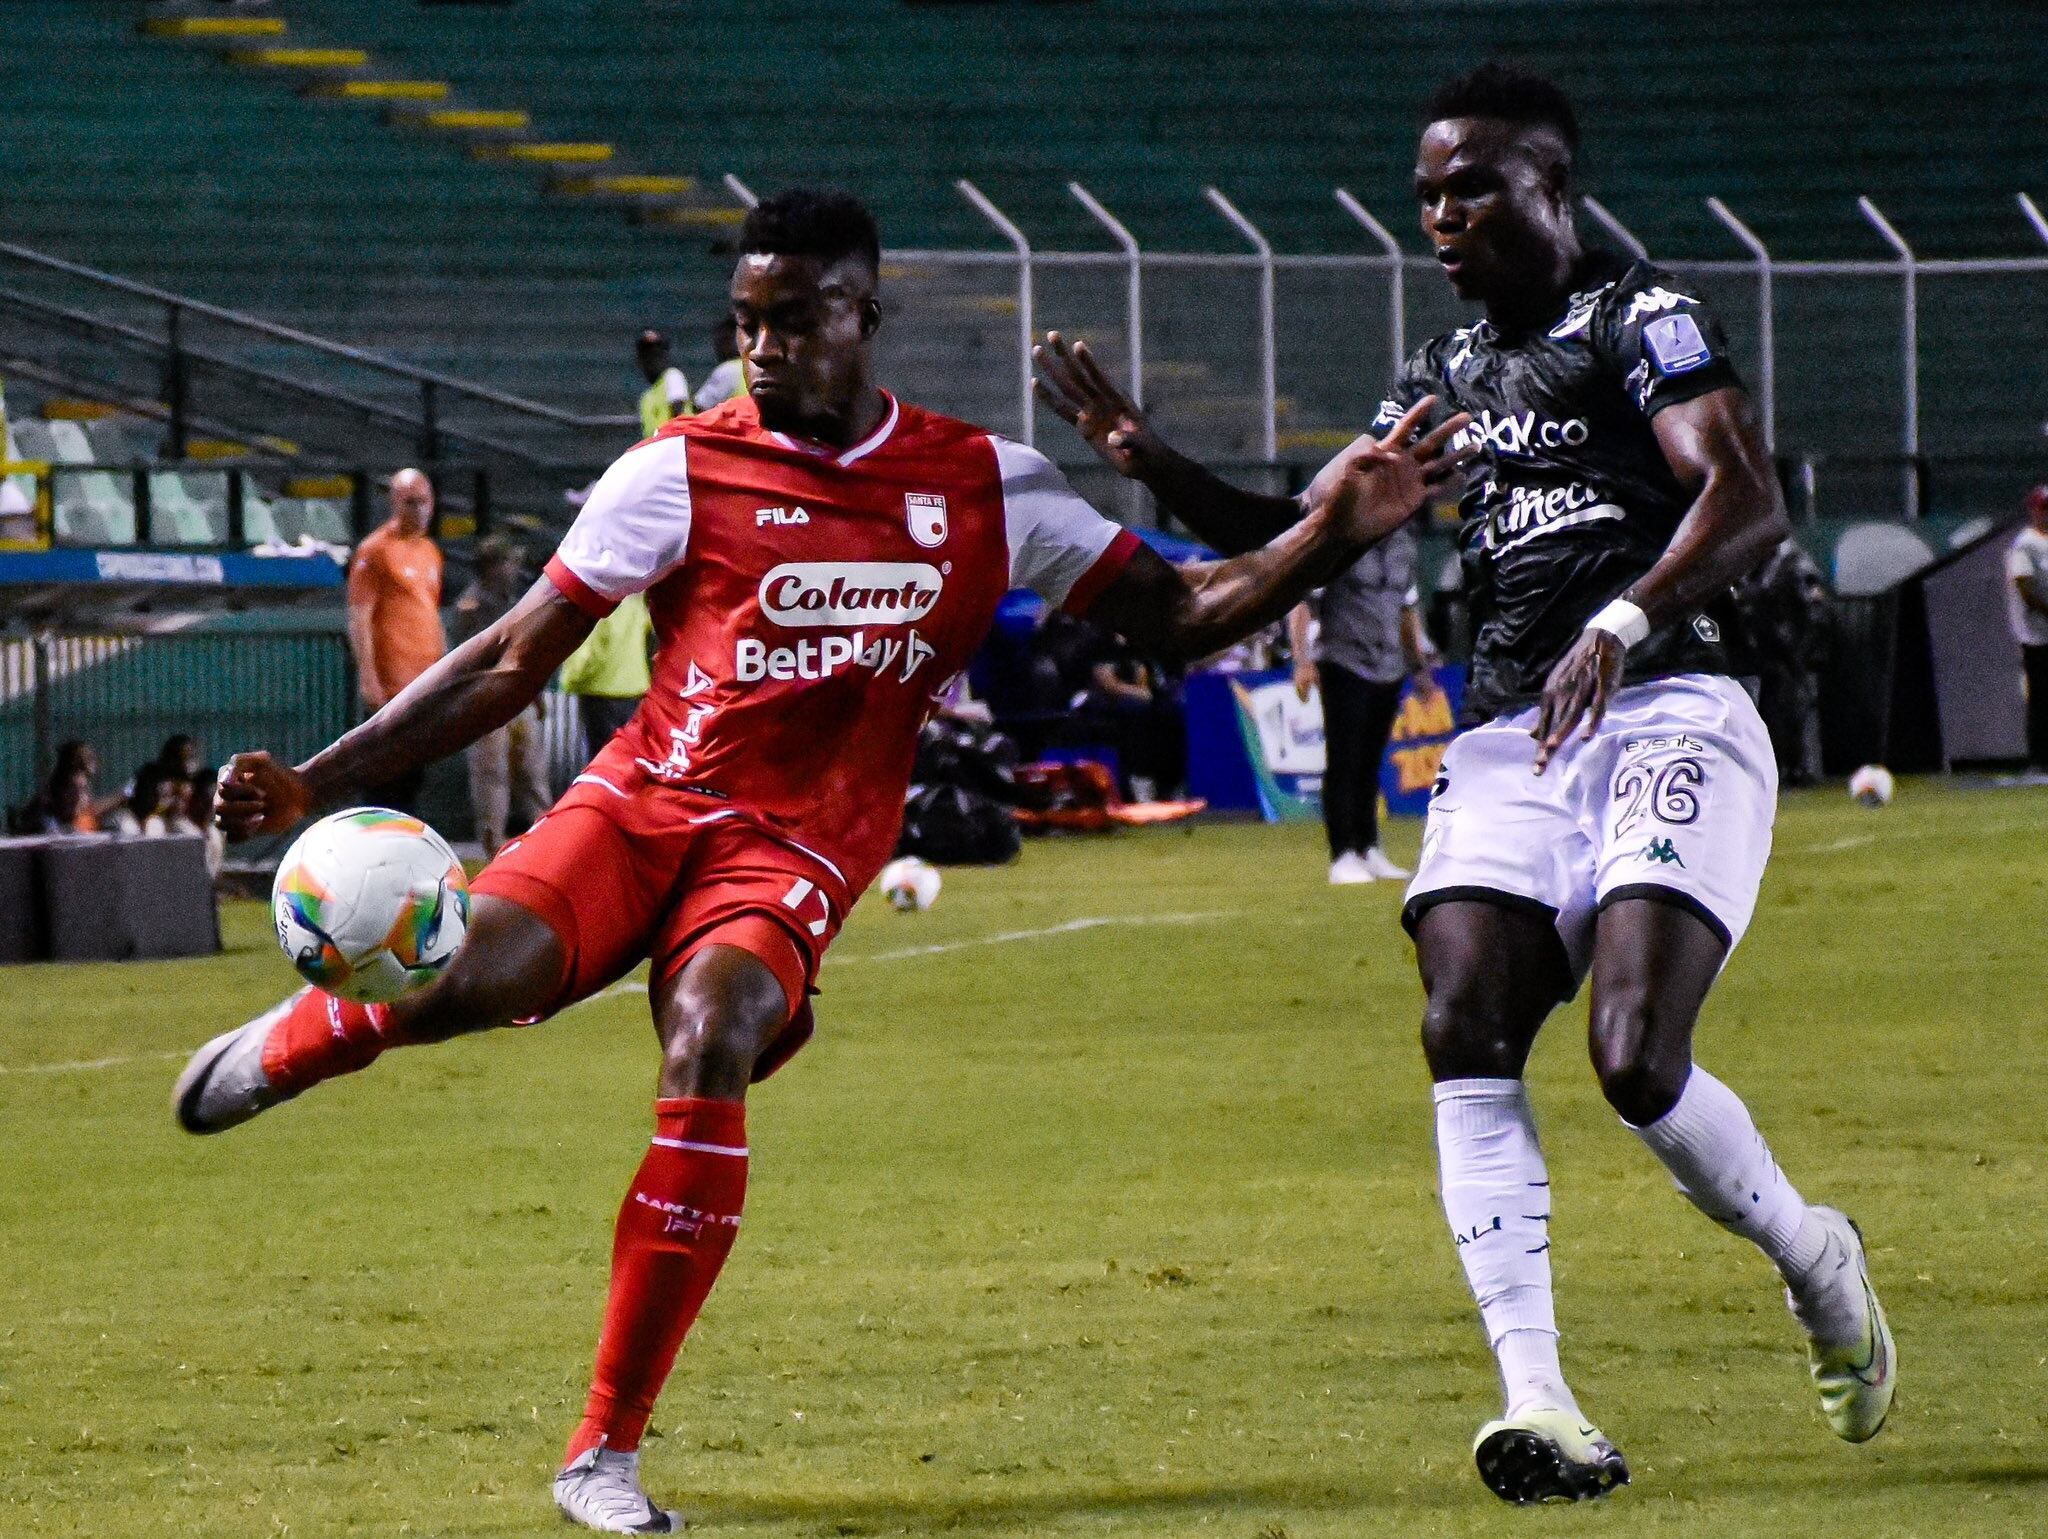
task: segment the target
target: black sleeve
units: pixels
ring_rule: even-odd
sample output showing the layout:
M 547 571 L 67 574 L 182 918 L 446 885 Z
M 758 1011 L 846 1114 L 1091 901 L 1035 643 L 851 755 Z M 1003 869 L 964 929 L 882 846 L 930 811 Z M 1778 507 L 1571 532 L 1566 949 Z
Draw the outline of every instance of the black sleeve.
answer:
M 1665 408 L 1741 382 L 1731 362 L 1725 333 L 1693 292 L 1673 276 L 1638 263 L 1603 301 L 1595 329 L 1594 344 L 1614 369 L 1631 401 L 1648 417 Z
M 1382 434 L 1391 427 L 1418 401 L 1431 394 L 1441 395 L 1425 347 L 1410 355 L 1388 388 L 1369 427 L 1370 432 Z M 1440 404 L 1436 416 L 1448 416 L 1449 410 Z

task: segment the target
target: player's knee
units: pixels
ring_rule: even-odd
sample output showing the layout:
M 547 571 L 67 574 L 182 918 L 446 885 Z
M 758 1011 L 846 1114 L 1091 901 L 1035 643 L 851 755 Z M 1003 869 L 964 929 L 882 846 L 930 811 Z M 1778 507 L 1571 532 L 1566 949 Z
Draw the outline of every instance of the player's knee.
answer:
M 1475 977 L 1437 980 L 1431 988 L 1424 1010 L 1421 1037 L 1426 1060 L 1435 1079 L 1482 1077 L 1510 1078 L 1519 1076 L 1527 1055 L 1530 1031 L 1497 988 Z
M 1670 1030 L 1672 1023 L 1660 1021 L 1647 990 L 1614 990 L 1596 1004 L 1591 1021 L 1591 1051 L 1593 1064 L 1607 1102 L 1627 1122 L 1639 1128 L 1659 1119 L 1677 1102 L 1690 1072 L 1689 1032 Z
M 743 1094 L 761 1053 L 786 1022 L 789 1008 L 778 987 L 772 990 L 734 991 L 685 988 L 676 998 L 663 1023 L 662 1091 L 666 1095 L 713 1095 L 728 1097 Z

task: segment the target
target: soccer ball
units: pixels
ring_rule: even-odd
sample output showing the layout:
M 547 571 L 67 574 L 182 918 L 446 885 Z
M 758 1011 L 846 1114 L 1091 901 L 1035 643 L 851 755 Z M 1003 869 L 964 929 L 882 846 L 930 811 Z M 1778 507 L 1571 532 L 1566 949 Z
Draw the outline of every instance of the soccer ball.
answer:
M 916 856 L 902 856 L 884 868 L 880 878 L 881 891 L 892 908 L 900 912 L 924 911 L 929 909 L 937 899 L 941 885 L 941 875 L 938 869 Z
M 1894 776 L 1888 769 L 1877 765 L 1865 765 L 1854 772 L 1850 778 L 1848 787 L 1850 795 L 1858 804 L 1870 808 L 1880 808 L 1892 802 L 1895 788 Z
M 466 873 L 448 844 L 420 819 L 381 808 L 356 808 L 325 817 L 300 836 L 284 857 L 273 886 L 272 911 L 280 946 L 303 977 L 323 990 L 360 1003 L 387 1003 L 426 985 L 442 972 L 463 944 L 470 913 Z

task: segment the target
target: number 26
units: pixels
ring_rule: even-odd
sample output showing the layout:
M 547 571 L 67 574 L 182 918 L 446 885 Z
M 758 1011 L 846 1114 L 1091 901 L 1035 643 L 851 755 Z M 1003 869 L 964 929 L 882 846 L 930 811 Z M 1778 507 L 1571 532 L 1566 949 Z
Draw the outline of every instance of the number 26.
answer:
M 1649 814 L 1668 824 L 1685 825 L 1696 821 L 1701 811 L 1696 789 L 1704 784 L 1705 775 L 1699 760 L 1683 757 L 1656 769 L 1641 763 L 1626 766 L 1617 777 L 1614 788 L 1616 799 L 1626 799 L 1627 807 L 1616 828 L 1623 832 Z

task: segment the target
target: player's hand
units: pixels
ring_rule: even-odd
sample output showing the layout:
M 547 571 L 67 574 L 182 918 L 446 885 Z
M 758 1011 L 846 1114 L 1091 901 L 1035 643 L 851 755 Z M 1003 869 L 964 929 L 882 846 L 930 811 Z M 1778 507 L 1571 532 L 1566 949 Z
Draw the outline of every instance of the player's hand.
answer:
M 1530 733 L 1538 744 L 1533 773 L 1540 775 L 1580 721 L 1585 720 L 1583 736 L 1589 740 L 1601 722 L 1621 675 L 1625 649 L 1619 638 L 1601 629 L 1586 629 L 1550 673 L 1541 698 L 1537 720 Z
M 1421 507 L 1431 489 L 1455 474 L 1479 452 L 1476 443 L 1453 449 L 1452 440 L 1471 420 L 1469 414 L 1458 413 L 1418 439 L 1413 437 L 1437 403 L 1433 395 L 1416 403 L 1378 440 L 1363 436 L 1318 477 L 1330 488 L 1324 503 L 1334 536 L 1362 546 L 1372 546 L 1401 526 Z
M 1100 457 L 1122 476 L 1138 480 L 1148 467 L 1161 461 L 1168 451 L 1137 405 L 1108 379 L 1082 340 L 1070 345 L 1057 331 L 1050 331 L 1032 353 L 1037 370 L 1033 380 L 1033 393 L 1084 438 Z
M 310 785 L 297 771 L 273 759 L 268 752 L 237 754 L 220 772 L 214 819 L 230 841 L 238 842 L 259 834 L 284 832 L 301 821 L 312 809 L 314 799 Z
M 1306 703 L 1319 684 L 1319 676 L 1316 666 L 1311 660 L 1297 659 L 1293 668 L 1293 684 L 1299 700 Z

